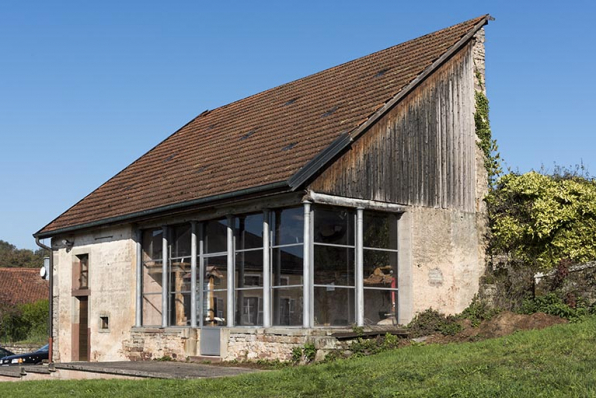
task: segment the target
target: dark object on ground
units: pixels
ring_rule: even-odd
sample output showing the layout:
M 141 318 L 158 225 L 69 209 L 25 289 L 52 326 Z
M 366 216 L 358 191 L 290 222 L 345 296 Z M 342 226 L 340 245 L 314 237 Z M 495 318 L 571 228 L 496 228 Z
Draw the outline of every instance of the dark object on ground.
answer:
M 48 358 L 48 345 L 46 345 L 35 351 L 36 352 L 14 355 L 10 355 L 0 359 L 0 364 L 3 366 L 17 365 L 28 364 L 37 364 L 41 363 L 44 359 L 47 360 Z

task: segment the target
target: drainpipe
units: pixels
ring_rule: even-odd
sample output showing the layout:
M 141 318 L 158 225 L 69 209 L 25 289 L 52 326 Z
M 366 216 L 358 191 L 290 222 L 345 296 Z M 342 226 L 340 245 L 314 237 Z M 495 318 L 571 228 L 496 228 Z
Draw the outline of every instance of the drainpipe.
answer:
M 47 246 L 40 242 L 39 237 L 35 237 L 36 244 L 41 248 L 50 251 L 49 258 L 49 315 L 50 313 L 49 322 L 49 348 L 48 357 L 50 366 L 53 365 L 53 263 L 54 265 L 53 256 L 53 251 L 51 247 Z

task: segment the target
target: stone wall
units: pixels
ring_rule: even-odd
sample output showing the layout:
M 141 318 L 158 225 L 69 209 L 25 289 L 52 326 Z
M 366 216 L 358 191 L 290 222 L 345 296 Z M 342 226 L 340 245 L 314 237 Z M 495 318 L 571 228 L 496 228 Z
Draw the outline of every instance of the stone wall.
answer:
M 432 307 L 446 314 L 453 314 L 461 312 L 469 305 L 479 288 L 479 282 L 485 268 L 483 252 L 479 248 L 478 225 L 480 215 L 449 209 L 409 208 L 412 226 L 412 252 L 411 259 L 413 302 L 413 312 L 417 313 Z
M 222 358 L 229 361 L 234 359 L 251 361 L 259 359 L 272 360 L 288 361 L 292 359 L 292 352 L 294 348 L 300 348 L 309 343 L 314 344 L 316 349 L 333 349 L 339 346 L 339 342 L 334 338 L 326 336 L 326 333 L 322 330 L 284 329 L 273 330 L 263 329 L 247 329 L 234 328 L 223 331 L 222 335 L 222 340 L 228 342 L 222 347 L 226 347 L 222 351 Z
M 546 274 L 540 273 L 534 275 L 534 294 L 538 296 L 554 292 L 558 292 L 567 303 L 573 304 L 580 300 L 589 305 L 596 303 L 596 262 L 589 263 L 567 267 L 559 267 L 559 269 L 552 271 Z
M 92 361 L 112 361 L 126 359 L 121 348 L 121 341 L 127 338 L 135 319 L 135 246 L 132 239 L 130 226 L 97 229 L 91 233 L 62 236 L 53 239 L 53 244 L 57 249 L 54 255 L 54 292 L 55 296 L 54 349 L 54 361 L 67 362 L 77 358 L 74 352 L 77 344 L 73 325 L 79 324 L 78 297 L 82 292 L 75 292 L 77 281 L 73 274 L 78 255 L 87 254 L 89 258 L 88 292 L 82 294 L 88 294 L 88 327 L 91 344 L 88 358 Z M 102 330 L 100 326 L 100 317 L 107 317 L 109 321 L 109 329 Z M 73 248 L 67 248 L 61 243 L 64 238 L 74 243 Z
M 16 354 L 20 354 L 27 353 L 35 351 L 40 348 L 43 344 L 27 344 L 13 343 L 9 343 L 7 344 L 3 344 L 2 347 Z
M 271 329 L 257 328 L 221 328 L 221 356 L 216 358 L 226 361 L 238 360 L 240 361 L 273 360 L 287 361 L 292 360 L 292 353 L 295 348 L 302 348 L 307 344 L 313 344 L 320 358 L 330 351 L 347 348 L 346 342 L 340 341 L 330 335 L 330 330 L 320 329 L 314 329 L 306 330 L 298 328 L 292 329 L 275 328 Z M 191 358 L 200 356 L 200 329 L 180 328 L 134 328 L 127 339 L 123 340 L 121 345 L 124 356 L 130 361 L 158 360 L 164 358 L 182 361 Z M 340 330 L 334 328 L 334 333 Z
M 168 357 L 177 360 L 184 360 L 189 357 L 198 355 L 197 349 L 198 337 L 198 329 L 182 328 L 134 328 L 131 332 L 129 338 L 123 340 L 121 343 L 122 352 L 125 358 L 132 361 L 155 360 Z

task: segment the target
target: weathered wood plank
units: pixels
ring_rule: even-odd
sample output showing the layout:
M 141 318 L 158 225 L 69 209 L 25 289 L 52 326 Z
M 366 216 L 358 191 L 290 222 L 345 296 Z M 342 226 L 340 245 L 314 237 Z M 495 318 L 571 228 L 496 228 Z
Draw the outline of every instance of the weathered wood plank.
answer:
M 314 191 L 342 196 L 391 202 L 395 203 L 472 210 L 475 203 L 475 144 L 473 126 L 473 66 L 469 45 L 430 76 L 352 144 L 351 149 L 347 151 L 308 187 Z

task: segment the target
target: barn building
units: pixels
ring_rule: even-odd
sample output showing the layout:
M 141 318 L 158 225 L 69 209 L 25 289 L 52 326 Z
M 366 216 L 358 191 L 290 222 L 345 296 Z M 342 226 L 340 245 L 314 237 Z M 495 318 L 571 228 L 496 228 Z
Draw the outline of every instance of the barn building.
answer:
M 484 90 L 484 27 L 491 18 L 485 15 L 202 113 L 33 235 L 39 240 L 51 238 L 53 291 L 53 360 L 58 361 L 143 360 L 168 356 L 180 359 L 197 356 L 231 359 L 290 359 L 292 348 L 314 341 L 318 347 L 333 346 L 333 334 L 357 326 L 372 330 L 389 329 L 408 323 L 416 313 L 431 307 L 446 313 L 457 313 L 467 307 L 477 291 L 484 266 L 486 211 L 482 201 L 487 189 L 487 175 L 475 132 L 475 93 Z

